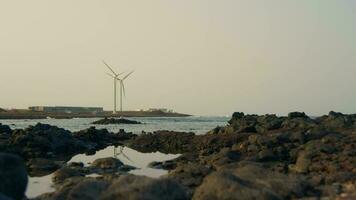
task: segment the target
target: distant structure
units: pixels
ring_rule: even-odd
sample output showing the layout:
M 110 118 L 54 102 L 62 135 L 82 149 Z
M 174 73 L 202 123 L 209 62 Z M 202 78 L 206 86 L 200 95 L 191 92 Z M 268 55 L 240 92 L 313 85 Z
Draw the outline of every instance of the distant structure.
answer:
M 113 78 L 114 82 L 114 107 L 113 114 L 116 114 L 117 110 L 117 81 L 119 81 L 120 85 L 120 112 L 124 111 L 123 110 L 123 94 L 125 97 L 125 91 L 124 80 L 128 78 L 134 71 L 131 72 L 126 75 L 122 78 L 119 78 L 120 75 L 124 73 L 116 73 L 104 60 L 103 62 L 106 66 L 112 73 L 112 74 L 107 73 L 109 76 Z
M 120 81 L 120 112 L 124 111 L 123 110 L 123 95 L 126 96 L 125 91 L 124 80 L 130 76 L 133 72 L 133 71 L 131 72 L 121 79 L 119 78 L 116 79 Z
M 104 65 L 112 72 L 112 74 L 108 73 L 107 74 L 111 77 L 113 78 L 114 82 L 114 105 L 113 114 L 116 114 L 117 110 L 117 83 L 118 77 L 123 73 L 117 73 L 103 60 Z
M 99 113 L 104 112 L 103 108 L 101 107 L 75 107 L 57 106 L 33 106 L 28 108 L 30 109 L 28 110 L 40 112 L 55 113 L 95 113 Z

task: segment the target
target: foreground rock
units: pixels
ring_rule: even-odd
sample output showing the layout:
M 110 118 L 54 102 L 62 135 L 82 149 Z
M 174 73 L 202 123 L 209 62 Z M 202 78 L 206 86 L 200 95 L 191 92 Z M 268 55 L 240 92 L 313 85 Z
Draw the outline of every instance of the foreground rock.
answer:
M 129 146 L 140 151 L 152 152 L 157 151 L 168 153 L 182 153 L 181 157 L 169 162 L 167 169 L 171 170 L 168 176 L 187 188 L 190 198 L 203 199 L 238 199 L 237 195 L 245 199 L 252 199 L 256 197 L 254 193 L 266 188 L 260 195 L 267 199 L 322 198 L 341 198 L 348 195 L 353 195 L 356 191 L 355 183 L 356 177 L 356 115 L 345 115 L 341 113 L 331 112 L 327 115 L 317 118 L 311 118 L 301 112 L 294 112 L 285 117 L 279 117 L 275 115 L 246 115 L 242 113 L 234 113 L 227 127 L 218 127 L 204 135 L 196 135 L 187 133 L 165 132 L 159 132 L 143 134 L 130 141 Z M 262 164 L 258 168 L 254 167 L 241 168 L 239 164 L 246 162 Z M 152 163 L 150 167 L 159 168 L 165 168 L 164 163 Z M 295 183 L 293 187 L 286 187 L 282 182 Z M 234 185 L 230 192 L 227 185 Z M 261 171 L 265 171 L 266 179 L 261 178 L 265 175 Z M 250 175 L 244 177 L 243 173 Z M 271 178 L 276 177 L 278 181 Z
M 39 123 L 40 124 L 23 129 L 15 130 L 11 131 L 7 126 L 1 125 L 0 142 L 0 151 L 11 153 L 21 156 L 27 163 L 30 174 L 39 176 L 40 175 L 48 174 L 61 167 L 65 161 L 70 159 L 73 155 L 84 153 L 91 154 L 108 146 L 122 144 L 124 141 L 134 137 L 133 133 L 127 133 L 123 131 L 116 134 L 108 132 L 106 129 L 99 130 L 92 127 L 88 129 L 72 133 L 69 131 L 58 127 Z
M 21 200 L 24 198 L 27 185 L 28 179 L 25 166 L 21 158 L 14 155 L 1 153 L 0 154 L 0 199 L 8 199 Z
M 154 200 L 158 199 L 167 200 L 183 200 L 187 199 L 186 190 L 173 180 L 168 178 L 158 179 L 154 179 L 141 176 L 129 175 L 124 175 L 119 177 L 108 179 L 102 179 L 78 177 L 68 179 L 62 183 L 57 191 L 53 193 L 41 195 L 35 199 L 40 200 L 61 200 L 67 199 L 84 200 L 90 199 L 94 200 L 98 199 L 107 200 L 125 199 L 134 200 Z
M 267 170 L 261 165 L 254 163 L 241 163 L 241 164 L 225 169 L 223 169 L 213 173 L 205 178 L 203 183 L 199 186 L 194 195 L 193 199 L 200 200 L 204 200 L 217 199 L 221 200 L 234 199 L 248 200 L 253 199 L 284 199 L 299 198 L 305 196 L 305 184 L 300 179 L 295 176 L 288 176 L 280 173 Z
M 105 125 L 112 124 L 142 124 L 142 123 L 137 121 L 125 119 L 126 118 L 105 118 L 100 120 L 99 120 L 92 123 L 93 124 Z

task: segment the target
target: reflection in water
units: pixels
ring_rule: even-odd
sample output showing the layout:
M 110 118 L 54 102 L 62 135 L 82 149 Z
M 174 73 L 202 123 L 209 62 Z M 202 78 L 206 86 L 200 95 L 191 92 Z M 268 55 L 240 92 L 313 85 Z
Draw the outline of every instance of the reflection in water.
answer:
M 27 189 L 26 194 L 28 198 L 33 198 L 41 194 L 42 194 L 55 191 L 55 190 L 52 186 L 52 174 L 49 175 L 41 177 L 29 177 L 29 181 Z
M 150 177 L 157 178 L 168 173 L 166 170 L 148 168 L 148 164 L 154 161 L 158 161 L 160 162 L 175 159 L 181 155 L 168 154 L 164 154 L 159 152 L 151 153 L 143 153 L 139 152 L 127 147 L 121 146 L 115 147 L 111 146 L 99 151 L 92 155 L 79 154 L 73 157 L 68 163 L 73 162 L 83 162 L 85 166 L 88 166 L 97 159 L 102 158 L 110 157 L 114 157 L 122 161 L 126 165 L 130 165 L 138 168 L 129 172 L 129 173 L 137 175 L 142 175 Z M 52 178 L 53 174 L 42 177 L 29 177 L 29 183 L 28 188 L 26 193 L 27 197 L 32 198 L 45 193 L 54 191 L 54 188 L 52 188 Z M 87 177 L 97 177 L 97 174 L 92 174 Z

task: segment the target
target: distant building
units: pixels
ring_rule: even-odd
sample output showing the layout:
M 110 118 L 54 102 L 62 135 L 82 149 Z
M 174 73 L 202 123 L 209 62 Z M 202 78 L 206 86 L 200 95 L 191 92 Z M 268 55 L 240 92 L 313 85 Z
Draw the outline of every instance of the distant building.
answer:
M 41 112 L 56 113 L 99 113 L 104 111 L 102 107 L 75 107 L 57 106 L 33 106 L 28 108 L 30 109 L 28 110 Z

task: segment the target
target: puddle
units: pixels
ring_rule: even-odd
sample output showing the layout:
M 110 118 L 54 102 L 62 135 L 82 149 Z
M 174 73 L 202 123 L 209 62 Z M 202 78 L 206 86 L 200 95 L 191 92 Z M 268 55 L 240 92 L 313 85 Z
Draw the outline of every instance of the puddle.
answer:
M 127 147 L 120 146 L 116 148 L 113 146 L 111 146 L 99 151 L 94 155 L 89 156 L 84 154 L 79 154 L 73 157 L 68 163 L 73 162 L 83 162 L 85 166 L 89 166 L 93 161 L 100 158 L 111 157 L 115 157 L 122 161 L 124 164 L 133 166 L 138 168 L 129 172 L 129 173 L 137 175 L 142 175 L 154 178 L 157 178 L 161 176 L 166 175 L 169 171 L 158 169 L 153 169 L 148 167 L 148 164 L 154 161 L 165 161 L 174 159 L 180 156 L 176 154 L 164 154 L 159 152 L 151 153 L 142 153 L 134 150 Z M 52 187 L 52 174 L 42 177 L 29 177 L 29 183 L 28 188 L 26 194 L 28 198 L 33 198 L 45 193 L 52 192 L 55 190 Z M 88 177 L 98 177 L 97 173 L 96 174 L 88 175 Z

